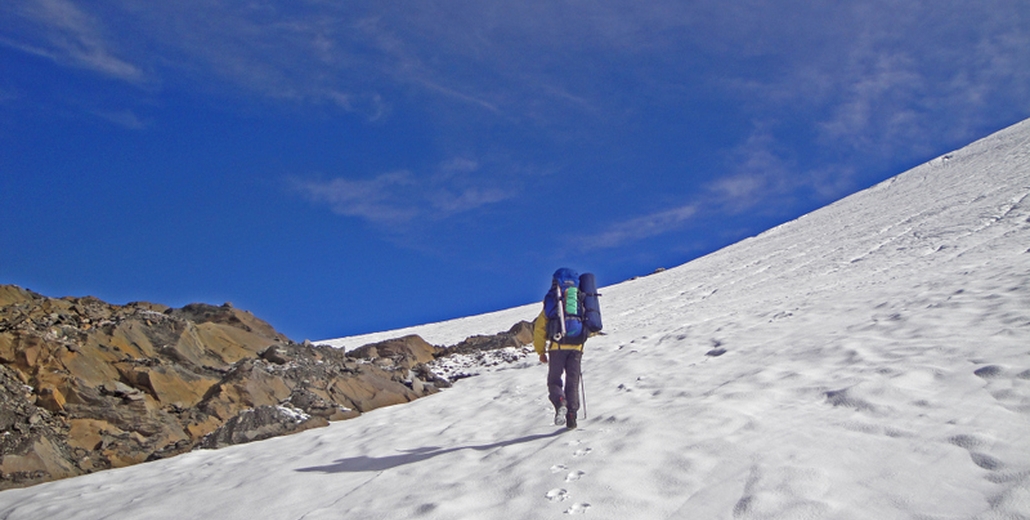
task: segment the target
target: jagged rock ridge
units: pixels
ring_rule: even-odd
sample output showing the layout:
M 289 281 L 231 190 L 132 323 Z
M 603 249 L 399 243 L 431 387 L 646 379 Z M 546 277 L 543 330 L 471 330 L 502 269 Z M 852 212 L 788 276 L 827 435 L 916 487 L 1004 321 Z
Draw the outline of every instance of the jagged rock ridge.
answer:
M 365 346 L 349 353 L 331 347 L 292 342 L 265 322 L 228 304 L 217 306 L 195 303 L 179 309 L 141 302 L 113 306 L 93 297 L 52 299 L 15 286 L 0 286 L 0 479 L 1 490 L 172 456 L 200 447 L 215 448 L 296 432 L 353 417 L 375 408 L 411 401 L 451 384 L 435 374 L 426 364 L 459 351 L 468 355 L 468 345 L 449 349 L 429 344 L 416 335 Z M 469 340 L 487 349 L 511 347 L 526 339 L 523 323 L 506 333 Z

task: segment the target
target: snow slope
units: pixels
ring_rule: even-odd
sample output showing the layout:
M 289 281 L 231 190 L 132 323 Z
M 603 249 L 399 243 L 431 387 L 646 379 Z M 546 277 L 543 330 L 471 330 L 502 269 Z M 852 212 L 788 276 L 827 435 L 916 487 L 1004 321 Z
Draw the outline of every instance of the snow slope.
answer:
M 675 269 L 601 290 L 607 335 L 590 340 L 584 360 L 588 413 L 579 430 L 565 433 L 551 425 L 544 385 L 545 369 L 534 361 L 462 381 L 444 393 L 301 434 L 215 451 L 198 451 L 168 460 L 0 493 L 0 519 L 125 518 L 319 519 L 456 518 L 538 519 L 579 513 L 596 519 L 653 518 L 724 519 L 1030 519 L 1030 137 L 1028 120 L 814 213 Z M 531 307 L 424 327 L 431 341 L 499 331 L 537 312 Z

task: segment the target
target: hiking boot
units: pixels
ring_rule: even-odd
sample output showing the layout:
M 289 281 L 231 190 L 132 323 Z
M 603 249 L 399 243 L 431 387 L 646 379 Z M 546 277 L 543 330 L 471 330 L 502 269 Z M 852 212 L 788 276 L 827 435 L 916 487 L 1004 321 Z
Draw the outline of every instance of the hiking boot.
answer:
M 566 421 L 566 428 L 571 430 L 577 428 L 577 418 L 575 412 L 571 412 L 567 414 Z
M 567 408 L 564 400 L 562 400 L 558 408 L 557 408 L 554 420 L 554 424 L 557 426 L 561 426 L 566 424 L 567 414 L 568 416 Z

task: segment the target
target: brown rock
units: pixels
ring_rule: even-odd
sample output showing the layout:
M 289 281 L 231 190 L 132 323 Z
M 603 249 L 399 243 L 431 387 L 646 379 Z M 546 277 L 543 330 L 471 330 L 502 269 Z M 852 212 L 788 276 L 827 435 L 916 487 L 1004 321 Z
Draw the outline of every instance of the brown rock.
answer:
M 16 353 L 14 343 L 14 338 L 13 334 L 5 333 L 0 333 L 0 363 L 7 364 L 13 364 L 16 359 Z
M 401 367 L 408 369 L 419 363 L 425 363 L 433 360 L 440 349 L 430 344 L 417 335 L 411 335 L 363 346 L 350 352 L 351 357 L 372 359 L 381 358 L 387 358 L 392 360 Z
M 0 285 L 0 307 L 5 307 L 14 304 L 24 303 L 32 301 L 40 296 L 14 285 Z
M 271 340 L 276 343 L 288 343 L 289 339 L 279 333 L 268 323 L 255 317 L 249 312 L 234 308 L 228 303 L 218 307 L 205 304 L 191 304 L 177 310 L 172 311 L 173 315 L 185 318 L 198 324 L 210 323 L 214 324 L 225 325 L 230 329 L 236 329 L 251 333 L 256 336 Z
M 113 431 L 121 433 L 121 431 L 112 425 L 104 421 L 92 419 L 73 419 L 69 421 L 70 425 L 69 436 L 69 444 L 73 447 L 82 449 L 86 451 L 91 451 L 101 449 L 105 434 Z
M 115 381 L 119 379 L 119 374 L 116 368 L 101 357 L 88 350 L 84 351 L 74 351 L 60 347 L 56 349 L 57 356 L 49 366 L 56 369 L 60 372 L 67 375 L 67 379 L 78 380 L 88 386 L 97 386 L 107 381 Z
M 525 345 L 529 345 L 533 343 L 533 339 L 534 327 L 533 323 L 526 321 L 521 321 L 514 325 L 507 333 L 513 335 L 520 346 Z
M 54 413 L 64 411 L 65 405 L 67 401 L 64 395 L 58 388 L 50 384 L 43 384 L 37 390 L 38 397 L 37 400 L 37 405 Z
M 244 410 L 264 405 L 277 405 L 290 396 L 291 389 L 283 379 L 264 370 L 263 366 L 252 360 L 246 360 L 229 373 L 217 387 L 212 388 L 210 396 L 200 406 L 203 410 L 224 420 L 228 420 Z
M 186 408 L 194 406 L 201 401 L 210 388 L 218 383 L 217 379 L 204 377 L 174 366 L 167 367 L 163 366 L 153 367 L 149 375 L 150 386 L 156 399 L 164 405 L 182 408 Z
M 187 425 L 187 432 L 192 440 L 198 440 L 214 431 L 224 423 L 217 416 L 205 415 L 203 419 L 197 422 L 193 422 Z
M 279 406 L 262 405 L 253 409 L 245 410 L 228 421 L 221 427 L 206 437 L 200 446 L 207 448 L 217 448 L 256 441 L 327 425 L 328 421 L 323 418 L 309 416 L 300 411 Z
M 332 388 L 338 400 L 344 400 L 353 403 L 353 408 L 363 413 L 381 407 L 404 403 L 411 401 L 418 397 L 412 390 L 379 373 L 370 371 L 358 377 L 342 378 L 336 381 Z
M 20 366 L 26 368 L 35 367 L 38 363 L 42 348 L 39 343 L 39 339 L 35 337 L 29 337 L 18 351 L 18 359 Z
M 196 326 L 193 332 L 197 335 L 198 340 L 210 352 L 219 357 L 221 361 L 227 364 L 231 364 L 243 359 L 256 357 L 258 353 L 268 347 L 271 342 L 270 338 L 251 332 L 215 323 L 204 323 Z
M 4 455 L 0 464 L 0 472 L 6 475 L 12 474 L 19 475 L 30 480 L 37 479 L 41 481 L 64 478 L 80 474 L 75 465 L 71 464 L 69 454 L 48 438 L 40 437 L 20 451 Z
M 134 387 L 150 394 L 163 406 L 173 406 L 179 408 L 187 408 L 192 407 L 199 403 L 210 389 L 220 381 L 216 378 L 199 375 L 177 365 L 163 365 L 149 366 L 132 363 L 119 363 L 115 365 L 122 378 Z
M 424 365 L 442 351 L 415 335 L 364 348 L 365 359 L 331 347 L 292 343 L 266 323 L 230 305 L 193 304 L 179 309 L 141 302 L 112 306 L 92 297 L 51 299 L 11 286 L 0 286 L 0 427 L 11 434 L 0 437 L 0 490 L 175 455 L 208 442 L 225 445 L 294 432 L 357 416 L 374 408 L 407 402 L 445 387 Z

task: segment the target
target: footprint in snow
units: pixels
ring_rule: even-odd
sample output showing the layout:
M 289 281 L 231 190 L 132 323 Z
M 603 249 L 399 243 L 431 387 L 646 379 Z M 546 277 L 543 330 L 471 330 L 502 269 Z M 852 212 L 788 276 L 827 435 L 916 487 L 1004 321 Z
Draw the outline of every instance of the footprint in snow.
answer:
M 575 451 L 573 454 L 574 457 L 580 457 L 588 455 L 592 450 L 592 449 L 588 447 L 589 448 L 583 448 Z
M 577 470 L 568 473 L 565 479 L 566 482 L 571 482 L 578 481 L 586 473 L 582 471 Z
M 549 500 L 553 502 L 558 502 L 567 500 L 569 498 L 567 490 L 558 488 L 556 488 L 547 492 L 545 496 Z
M 973 463 L 982 468 L 989 471 L 1001 471 L 1004 467 L 1004 463 L 1000 460 L 979 450 L 987 445 L 986 441 L 972 435 L 957 435 L 947 439 L 950 443 L 967 450 Z
M 587 509 L 591 507 L 589 503 L 575 503 L 568 509 L 564 511 L 564 514 L 581 514 L 585 513 Z
M 561 464 L 558 464 L 551 466 L 550 471 L 553 473 L 559 473 L 568 469 L 566 465 Z

